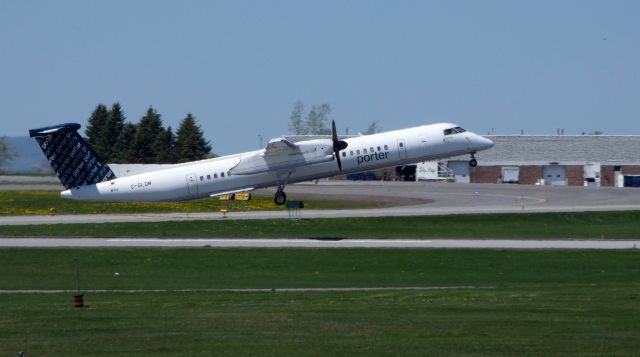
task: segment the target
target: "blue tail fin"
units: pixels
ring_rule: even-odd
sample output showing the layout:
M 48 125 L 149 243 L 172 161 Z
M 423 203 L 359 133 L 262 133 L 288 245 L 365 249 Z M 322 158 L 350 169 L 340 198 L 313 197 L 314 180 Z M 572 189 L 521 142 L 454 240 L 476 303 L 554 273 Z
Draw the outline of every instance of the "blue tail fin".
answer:
M 85 185 L 89 185 L 108 180 L 115 179 L 116 177 L 112 170 L 101 160 L 95 152 L 77 132 L 81 125 L 73 123 L 70 123 L 35 129 L 29 131 L 30 136 L 35 138 L 64 187 L 68 189 Z

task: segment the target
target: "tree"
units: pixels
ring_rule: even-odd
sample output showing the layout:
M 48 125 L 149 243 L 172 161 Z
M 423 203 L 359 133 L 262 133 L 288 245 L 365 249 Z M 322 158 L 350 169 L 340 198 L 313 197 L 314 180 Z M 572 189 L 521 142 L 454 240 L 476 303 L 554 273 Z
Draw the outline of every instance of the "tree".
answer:
M 156 162 L 161 164 L 176 163 L 178 160 L 176 149 L 176 140 L 171 127 L 169 126 L 167 129 L 160 133 L 156 140 L 157 140 L 157 146 L 160 148 L 158 152 Z
M 181 122 L 177 132 L 176 147 L 178 159 L 178 162 L 185 162 L 206 159 L 212 150 L 209 142 L 204 139 L 202 130 L 196 123 L 195 119 L 190 112 L 186 116 Z
M 0 172 L 2 172 L 2 167 L 15 156 L 10 150 L 6 144 L 4 140 L 4 138 L 0 137 Z
M 311 109 L 303 121 L 304 111 L 304 105 L 301 101 L 297 101 L 294 105 L 290 120 L 289 131 L 296 135 L 326 135 L 331 133 L 331 131 L 326 125 L 331 109 L 330 104 L 324 103 L 319 106 L 312 106 Z
M 155 163 L 157 160 L 157 154 L 161 149 L 159 146 L 161 142 L 157 139 L 164 130 L 162 123 L 161 117 L 153 107 L 149 107 L 145 115 L 141 118 L 140 122 L 137 126 L 133 140 L 131 144 L 130 155 L 133 159 L 133 163 Z
M 131 145 L 134 139 L 137 127 L 135 124 L 129 123 L 125 123 L 119 135 L 113 148 L 113 152 L 111 158 L 111 162 L 116 163 L 131 163 L 135 162 L 135 158 L 131 151 Z
M 328 115 L 331 113 L 331 108 L 328 103 L 324 103 L 317 107 L 313 105 L 307 117 L 307 121 L 306 121 L 308 133 L 312 135 L 324 135 L 332 133 L 325 125 L 326 124 Z
M 109 121 L 109 112 L 107 108 L 104 104 L 98 104 L 88 120 L 88 124 L 85 131 L 86 140 L 90 145 L 102 159 L 107 160 L 109 156 L 111 148 L 103 142 L 103 138 L 102 133 Z
M 111 110 L 108 113 L 108 118 L 101 131 L 99 132 L 97 146 L 102 154 L 102 159 L 106 161 L 111 159 L 114 155 L 114 148 L 120 134 L 124 125 L 124 122 L 126 118 L 118 102 L 113 103 Z
M 290 132 L 296 135 L 303 135 L 307 134 L 307 129 L 305 124 L 302 118 L 304 111 L 304 104 L 299 100 L 294 103 L 294 107 L 292 111 L 290 119 L 291 121 L 289 127 Z
M 114 157 L 121 157 L 113 151 L 123 127 L 126 118 L 119 103 L 114 102 L 110 111 L 104 104 L 98 104 L 88 120 L 88 124 L 85 132 L 87 141 L 96 152 L 100 158 L 106 161 L 112 161 Z
M 379 122 L 376 120 L 370 124 L 364 134 L 367 135 L 379 133 L 382 128 L 379 126 Z

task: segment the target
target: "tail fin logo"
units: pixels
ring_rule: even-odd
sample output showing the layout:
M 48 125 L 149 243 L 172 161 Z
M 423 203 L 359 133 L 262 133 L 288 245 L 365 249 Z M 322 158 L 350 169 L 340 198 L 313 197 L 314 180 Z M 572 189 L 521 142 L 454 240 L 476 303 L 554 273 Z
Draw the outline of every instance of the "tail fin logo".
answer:
M 35 138 L 43 152 L 65 188 L 69 188 L 98 183 L 117 178 L 113 172 L 98 156 L 95 152 L 77 132 L 80 127 L 80 124 L 62 124 L 62 125 L 30 130 L 30 136 Z

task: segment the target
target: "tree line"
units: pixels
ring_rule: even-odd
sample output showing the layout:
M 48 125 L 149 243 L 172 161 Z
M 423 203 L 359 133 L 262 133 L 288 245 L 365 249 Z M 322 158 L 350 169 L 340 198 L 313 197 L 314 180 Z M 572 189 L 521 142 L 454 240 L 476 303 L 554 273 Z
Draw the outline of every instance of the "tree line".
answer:
M 103 160 L 110 163 L 136 163 L 147 164 L 154 163 L 161 164 L 186 162 L 204 159 L 212 156 L 210 143 L 204 139 L 203 133 L 194 116 L 189 112 L 182 120 L 175 134 L 170 126 L 165 128 L 160 114 L 151 106 L 137 123 L 125 123 L 126 118 L 120 104 L 115 102 L 109 110 L 105 104 L 98 104 L 90 116 L 85 133 L 86 140 Z

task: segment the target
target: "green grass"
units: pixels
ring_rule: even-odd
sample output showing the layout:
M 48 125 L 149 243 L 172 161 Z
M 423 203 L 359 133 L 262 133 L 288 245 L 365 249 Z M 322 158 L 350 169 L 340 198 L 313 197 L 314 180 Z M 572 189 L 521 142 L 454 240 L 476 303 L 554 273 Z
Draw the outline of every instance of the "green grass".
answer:
M 0 294 L 0 355 L 10 356 L 25 350 L 28 356 L 102 355 L 197 356 L 224 355 L 325 355 L 550 356 L 634 356 L 640 348 L 640 256 L 638 251 L 511 251 L 489 250 L 274 250 L 164 249 L 62 250 L 0 249 L 0 289 L 73 289 L 75 262 L 80 264 L 84 289 L 165 289 L 200 288 L 435 286 L 475 285 L 494 287 L 483 289 L 379 292 L 249 293 L 86 293 L 87 308 L 73 309 L 70 294 Z
M 90 214 L 131 213 L 157 213 L 180 212 L 216 212 L 229 205 L 229 201 L 222 201 L 217 198 L 208 198 L 184 202 L 158 203 L 114 202 L 80 201 L 61 199 L 59 191 L 45 191 L 23 190 L 21 191 L 0 191 L 0 215 L 6 216 L 11 215 L 46 215 L 51 213 L 50 209 L 53 208 L 56 214 Z M 307 198 L 305 202 L 306 207 L 314 209 L 336 209 L 367 208 L 376 207 L 377 203 L 373 201 L 360 202 L 351 200 L 330 200 L 314 198 Z M 232 207 L 236 210 L 280 210 L 285 208 L 274 205 L 272 197 L 253 195 L 253 199 L 248 202 L 231 202 Z
M 625 212 L 540 213 L 489 214 L 407 217 L 354 218 L 298 220 L 228 220 L 139 223 L 68 224 L 22 226 L 0 226 L 0 236 L 55 237 L 164 237 L 168 238 L 185 237 L 246 237 L 250 238 L 273 237 L 340 238 L 474 238 L 599 239 L 638 239 L 640 235 L 640 211 Z

